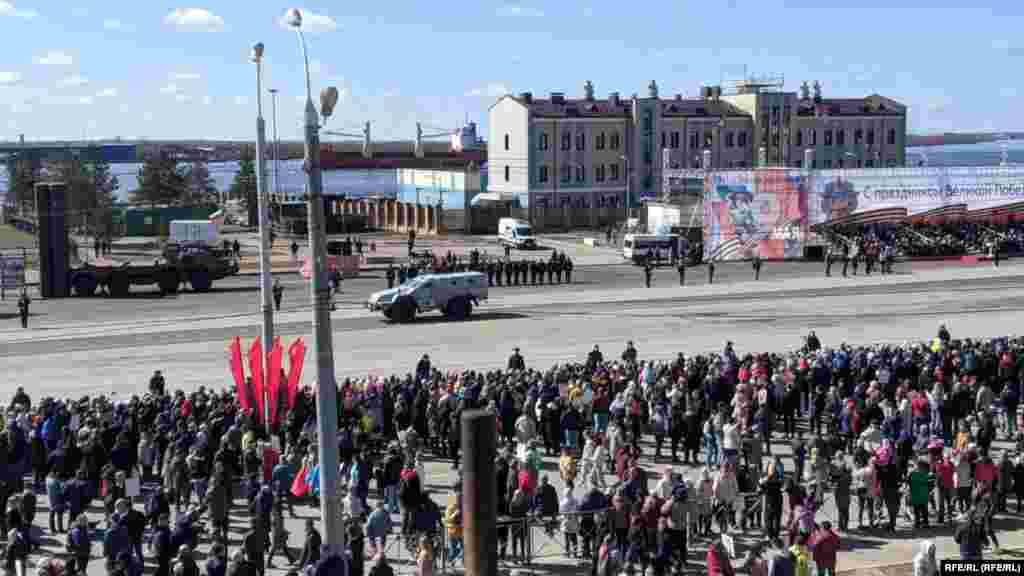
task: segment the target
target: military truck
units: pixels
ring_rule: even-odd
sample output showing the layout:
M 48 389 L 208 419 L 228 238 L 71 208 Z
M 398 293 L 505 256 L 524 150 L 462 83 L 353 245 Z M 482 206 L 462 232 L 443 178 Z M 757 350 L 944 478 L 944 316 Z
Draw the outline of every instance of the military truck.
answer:
M 166 245 L 160 258 L 149 264 L 134 262 L 118 262 L 110 260 L 99 260 L 73 268 L 69 271 L 69 283 L 75 295 L 81 297 L 94 296 L 101 287 L 107 295 L 115 297 L 128 296 L 132 285 L 158 285 L 162 294 L 176 294 L 184 283 L 189 284 L 193 292 L 208 292 L 214 281 L 235 275 L 239 272 L 239 261 L 228 250 L 212 247 L 202 243 L 172 243 Z
M 372 311 L 381 311 L 386 318 L 393 322 L 400 323 L 413 322 L 418 314 L 437 309 L 450 319 L 457 320 L 468 319 L 472 314 L 473 308 L 488 299 L 488 284 L 486 275 L 478 272 L 461 272 L 459 273 L 433 274 L 419 275 L 397 287 L 372 294 L 367 301 L 367 308 Z

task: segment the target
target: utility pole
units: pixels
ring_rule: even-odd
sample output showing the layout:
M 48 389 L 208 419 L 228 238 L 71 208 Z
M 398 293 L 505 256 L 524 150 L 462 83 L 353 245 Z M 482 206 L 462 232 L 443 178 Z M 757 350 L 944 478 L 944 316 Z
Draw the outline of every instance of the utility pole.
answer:
M 263 390 L 264 422 L 269 436 L 271 430 L 270 413 L 269 375 L 269 359 L 273 346 L 273 315 L 271 273 L 271 256 L 272 248 L 269 237 L 268 206 L 264 157 L 265 157 L 265 124 L 262 114 L 262 60 L 264 48 L 261 42 L 253 47 L 252 58 L 257 70 L 257 132 L 256 155 L 257 201 L 258 224 L 260 247 L 261 310 L 263 318 L 261 335 L 263 358 Z
M 279 143 L 277 128 L 277 120 L 276 101 L 278 90 L 272 88 L 268 90 L 272 96 L 272 129 L 274 144 L 273 188 L 277 204 L 280 205 L 281 201 L 281 192 L 279 184 L 279 162 L 280 158 Z

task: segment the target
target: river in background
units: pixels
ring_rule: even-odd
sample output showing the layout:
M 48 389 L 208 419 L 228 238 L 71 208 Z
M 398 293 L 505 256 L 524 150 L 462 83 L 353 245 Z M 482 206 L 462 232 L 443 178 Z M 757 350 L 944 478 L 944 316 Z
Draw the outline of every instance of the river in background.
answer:
M 907 149 L 907 165 L 917 165 L 924 160 L 928 166 L 995 166 L 1000 164 L 1004 157 L 1011 164 L 1024 164 L 1024 140 L 1013 141 L 927 147 L 913 147 Z M 330 195 L 346 195 L 350 197 L 364 197 L 371 194 L 395 195 L 398 189 L 397 174 L 395 170 L 336 170 L 323 172 L 324 193 Z M 298 196 L 304 191 L 304 177 L 301 160 L 287 160 L 278 165 L 277 189 L 282 193 Z M 138 172 L 141 164 L 113 164 L 110 168 L 119 181 L 118 198 L 126 202 L 131 191 L 138 187 Z M 224 192 L 229 189 L 238 168 L 238 162 L 209 163 L 210 173 L 218 190 Z M 8 179 L 5 166 L 0 166 L 0 190 L 6 195 Z M 270 189 L 274 189 L 274 162 L 267 162 L 268 182 Z

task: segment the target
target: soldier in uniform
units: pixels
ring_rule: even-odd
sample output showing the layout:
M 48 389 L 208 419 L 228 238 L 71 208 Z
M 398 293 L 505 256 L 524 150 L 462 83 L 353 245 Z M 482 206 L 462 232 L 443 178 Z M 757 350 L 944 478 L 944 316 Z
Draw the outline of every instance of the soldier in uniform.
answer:
M 825 273 L 826 277 L 831 277 L 831 269 L 833 261 L 835 247 L 831 243 L 826 250 L 825 259 Z
M 713 260 L 708 260 L 708 283 L 713 284 L 714 275 L 715 271 L 715 264 Z
M 502 286 L 503 267 L 503 263 L 501 260 L 497 260 L 494 265 L 495 267 L 495 275 L 496 281 L 498 286 Z
M 512 286 L 513 283 L 512 278 L 514 270 L 514 263 L 510 260 L 506 259 L 504 263 L 505 275 L 506 282 L 505 283 L 506 286 Z
M 396 276 L 396 272 L 393 264 L 389 264 L 385 274 L 387 282 L 388 290 L 394 287 Z
M 841 247 L 840 253 L 843 263 L 842 273 L 843 277 L 847 277 L 848 273 L 848 268 L 850 263 L 849 246 L 845 244 Z
M 556 253 L 552 253 L 552 257 L 548 262 L 546 267 L 547 269 L 547 276 L 548 284 L 553 284 L 556 266 L 557 266 Z
M 566 283 L 572 284 L 572 276 L 573 264 L 571 259 L 565 257 L 564 266 L 565 271 Z
M 547 263 L 543 260 L 539 260 L 537 263 L 538 279 L 540 285 L 544 285 L 545 281 L 545 275 L 548 269 Z
M 488 278 L 488 283 L 489 287 L 494 287 L 495 266 L 493 262 L 487 262 L 486 267 L 486 271 Z
M 679 276 L 679 280 L 680 286 L 685 286 L 686 265 L 685 258 L 680 258 L 677 262 L 677 268 Z
M 272 291 L 273 298 L 276 311 L 280 311 L 281 303 L 283 296 L 283 288 L 280 283 L 279 279 L 275 279 Z
M 556 281 L 560 284 L 562 283 L 562 279 L 564 267 L 564 262 L 562 258 L 558 258 L 553 260 L 552 264 L 554 268 L 554 273 Z
M 406 266 L 402 265 L 398 270 L 398 274 L 399 284 L 404 284 L 408 278 L 408 274 Z
M 648 259 L 644 264 L 644 268 L 645 284 L 647 288 L 651 287 L 652 276 L 653 272 L 653 266 L 652 262 Z
M 762 266 L 763 262 L 760 254 L 758 251 L 753 258 L 752 265 L 754 273 L 755 281 L 759 279 Z

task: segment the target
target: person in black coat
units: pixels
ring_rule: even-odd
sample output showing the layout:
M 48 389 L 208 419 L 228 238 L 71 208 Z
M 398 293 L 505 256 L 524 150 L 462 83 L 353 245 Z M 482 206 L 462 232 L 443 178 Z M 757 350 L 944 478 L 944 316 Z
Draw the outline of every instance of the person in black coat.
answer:
M 306 535 L 303 550 L 298 565 L 301 568 L 317 564 L 320 559 L 321 553 L 322 539 L 320 533 L 316 530 L 312 519 L 307 519 L 305 529 Z
M 267 526 L 263 525 L 260 521 L 254 518 L 251 523 L 251 528 L 243 538 L 243 545 L 246 559 L 256 565 L 258 573 L 263 576 L 265 568 L 264 553 L 267 547 L 266 545 L 268 536 L 264 530 Z
M 171 543 L 171 532 L 169 526 L 169 516 L 166 512 L 159 515 L 156 521 L 156 528 L 151 538 L 151 546 L 157 562 L 156 576 L 170 576 L 170 568 L 173 551 Z

